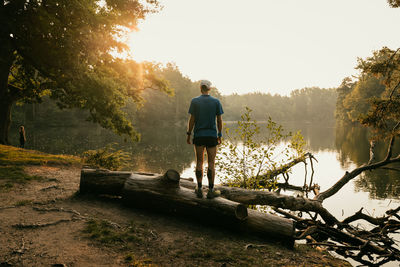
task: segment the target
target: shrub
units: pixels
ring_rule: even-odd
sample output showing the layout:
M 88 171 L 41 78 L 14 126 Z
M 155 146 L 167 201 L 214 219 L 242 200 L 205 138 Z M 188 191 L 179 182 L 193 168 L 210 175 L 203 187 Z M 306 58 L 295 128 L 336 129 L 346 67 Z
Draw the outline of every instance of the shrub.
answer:
M 90 150 L 83 152 L 84 163 L 97 167 L 105 168 L 111 170 L 116 170 L 120 169 L 127 164 L 127 163 L 131 158 L 128 153 L 121 150 L 117 150 L 113 148 L 113 143 L 102 148 L 95 150 Z

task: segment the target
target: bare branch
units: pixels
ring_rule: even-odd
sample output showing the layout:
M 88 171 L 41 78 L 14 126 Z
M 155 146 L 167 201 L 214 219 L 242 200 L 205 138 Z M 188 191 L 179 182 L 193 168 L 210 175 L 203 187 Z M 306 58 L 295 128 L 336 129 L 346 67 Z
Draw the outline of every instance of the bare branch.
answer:
M 269 179 L 273 177 L 275 177 L 279 175 L 287 172 L 287 170 L 288 170 L 297 164 L 301 162 L 303 162 L 304 163 L 307 157 L 315 159 L 311 153 L 308 152 L 303 155 L 299 157 L 294 159 L 288 163 L 283 165 L 278 168 L 274 170 L 269 171 L 266 173 L 262 175 L 260 175 L 260 178 Z
M 395 136 L 393 135 L 390 140 L 387 153 L 385 160 L 386 161 L 387 161 L 392 157 L 393 147 L 395 139 Z
M 370 143 L 370 157 L 368 163 L 369 164 L 371 164 L 375 159 L 375 155 L 374 151 L 376 142 L 374 141 L 376 140 L 371 140 Z
M 383 223 L 388 219 L 384 217 L 379 218 L 375 218 L 368 215 L 362 213 L 363 208 L 360 209 L 360 210 L 353 215 L 343 220 L 342 223 L 347 224 L 360 219 L 365 220 L 372 224 L 377 225 L 379 225 Z
M 322 201 L 327 198 L 328 198 L 336 193 L 345 185 L 351 180 L 356 177 L 363 172 L 369 170 L 374 170 L 392 163 L 399 162 L 400 162 L 400 155 L 394 158 L 390 158 L 392 150 L 393 143 L 393 136 L 391 142 L 389 146 L 388 151 L 388 155 L 385 160 L 372 164 L 363 165 L 357 168 L 350 172 L 346 172 L 344 176 L 336 183 L 330 188 L 323 192 L 318 195 L 317 200 Z
M 389 96 L 389 99 L 392 99 L 392 97 L 397 88 L 400 86 L 400 80 L 397 84 L 392 90 Z

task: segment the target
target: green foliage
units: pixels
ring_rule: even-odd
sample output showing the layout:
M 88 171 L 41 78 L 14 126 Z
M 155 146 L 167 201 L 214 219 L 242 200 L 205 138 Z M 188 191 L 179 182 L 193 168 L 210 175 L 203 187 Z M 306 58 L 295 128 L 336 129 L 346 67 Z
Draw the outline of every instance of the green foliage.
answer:
M 212 88 L 211 95 L 220 99 L 224 110 L 223 120 L 228 121 L 237 121 L 245 110 L 247 103 L 252 110 L 252 117 L 258 121 L 265 120 L 265 114 L 269 114 L 274 121 L 316 122 L 320 124 L 332 123 L 334 119 L 334 111 L 336 99 L 336 92 L 332 89 L 322 89 L 314 87 L 296 90 L 290 97 L 260 93 L 252 93 L 240 95 L 236 94 L 226 96 L 222 96 L 217 89 Z M 175 64 L 166 64 L 165 66 L 157 65 L 156 75 L 168 82 L 173 91 L 173 95 L 168 95 L 158 90 L 143 90 L 140 103 L 128 100 L 126 107 L 122 110 L 127 114 L 127 120 L 135 122 L 136 127 L 141 130 L 145 127 L 167 127 L 186 124 L 188 117 L 187 112 L 191 99 L 200 94 L 199 83 L 184 76 Z M 85 124 L 81 119 L 90 116 L 89 111 L 84 111 L 79 109 L 59 110 L 55 104 L 51 101 L 49 95 L 42 98 L 43 104 L 32 103 L 13 107 L 13 121 L 23 125 L 49 125 L 57 127 L 62 126 L 72 126 L 76 128 Z M 93 129 L 98 128 L 93 125 Z
M 381 82 L 381 81 L 371 75 L 365 76 L 365 75 L 358 78 L 358 81 L 354 85 L 351 91 L 343 100 L 343 106 L 347 112 L 347 119 L 352 122 L 356 122 L 365 114 L 366 114 L 371 107 L 371 100 L 377 97 L 381 96 L 385 89 L 385 86 Z
M 290 133 L 286 133 L 282 126 L 280 126 L 269 118 L 263 132 L 261 127 L 256 121 L 251 118 L 251 109 L 246 106 L 246 112 L 241 116 L 241 120 L 237 122 L 237 126 L 232 132 L 229 128 L 225 128 L 225 138 L 222 143 L 220 148 L 221 152 L 217 156 L 217 166 L 222 176 L 223 182 L 230 186 L 247 188 L 262 189 L 271 189 L 275 188 L 277 176 L 265 175 L 281 168 L 286 162 L 303 155 L 304 151 L 303 149 L 305 144 L 302 135 L 298 132 L 294 134 Z M 282 143 L 289 139 L 289 144 L 285 146 Z M 290 171 L 289 167 L 286 172 Z
M 295 90 L 289 96 L 274 95 L 257 92 L 240 95 L 234 94 L 222 97 L 222 104 L 224 108 L 224 120 L 233 121 L 239 120 L 242 113 L 245 112 L 246 105 L 253 110 L 252 117 L 259 121 L 265 120 L 265 114 L 269 114 L 273 120 L 278 121 L 314 122 L 323 123 L 334 122 L 334 113 L 336 98 L 336 93 L 334 89 L 324 89 L 316 87 L 299 89 Z
M 88 119 L 120 134 L 127 135 L 134 139 L 138 137 L 122 108 L 126 105 L 128 98 L 140 103 L 142 89 L 151 88 L 166 92 L 170 92 L 167 82 L 156 75 L 157 65 L 150 63 L 138 63 L 132 60 L 113 57 L 110 53 L 127 49 L 127 45 L 118 40 L 128 30 L 135 29 L 138 21 L 143 20 L 147 14 L 159 11 L 159 6 L 157 0 L 137 1 L 91 0 L 85 1 L 69 0 L 45 1 L 34 0 L 30 1 L 5 1 L 1 6 L 2 30 L 0 36 L 0 45 L 2 66 L 0 94 L 8 106 L 17 101 L 39 101 L 43 95 L 50 95 L 60 108 L 76 108 L 89 110 Z M 0 130 L 6 128 L 2 120 L 7 114 L 0 114 Z
M 399 8 L 400 6 L 400 0 L 387 0 L 388 4 L 389 2 L 390 7 L 395 8 Z
M 113 144 L 111 144 L 101 149 L 85 151 L 83 155 L 84 162 L 88 164 L 96 167 L 100 167 L 105 168 L 111 170 L 117 170 L 121 168 L 129 162 L 130 158 L 130 154 L 121 150 L 117 150 L 113 148 Z
M 191 99 L 199 95 L 200 93 L 199 83 L 191 80 L 182 74 L 176 65 L 169 63 L 164 67 L 160 67 L 158 70 L 157 75 L 167 80 L 172 88 L 174 88 L 173 92 L 173 96 L 168 96 L 158 91 L 152 90 L 148 90 L 143 93 L 143 105 L 137 110 L 136 117 L 139 124 L 144 125 L 153 125 L 157 126 L 164 125 L 168 125 L 186 122 L 188 116 L 187 113 Z M 211 95 L 218 97 L 219 93 L 217 89 L 212 89 Z
M 380 50 L 374 52 L 372 56 L 365 59 L 359 59 L 359 63 L 358 68 L 366 75 L 372 75 L 379 79 L 384 86 L 384 90 L 382 94 L 376 97 L 371 100 L 371 107 L 365 115 L 361 117 L 361 123 L 372 128 L 375 132 L 377 137 L 385 137 L 400 133 L 399 127 L 400 115 L 400 48 L 395 51 L 385 47 Z
M 337 92 L 333 89 L 323 89 L 316 87 L 306 87 L 308 88 L 299 89 L 292 91 L 290 95 L 292 111 L 292 118 L 297 121 L 303 121 L 323 123 L 334 120 L 334 115 L 335 103 L 337 96 Z

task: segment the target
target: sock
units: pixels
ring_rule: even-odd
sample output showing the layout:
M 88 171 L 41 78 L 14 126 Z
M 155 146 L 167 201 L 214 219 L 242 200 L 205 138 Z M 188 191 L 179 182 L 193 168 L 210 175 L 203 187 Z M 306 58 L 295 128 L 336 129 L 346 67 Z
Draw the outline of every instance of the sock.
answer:
M 198 188 L 202 188 L 202 178 L 203 174 L 202 170 L 197 170 L 195 171 L 197 182 L 198 180 L 197 184 L 198 182 Z
M 210 183 L 212 176 L 212 170 L 210 169 L 207 170 L 207 175 L 209 182 L 209 189 L 213 189 L 214 185 L 214 183 Z

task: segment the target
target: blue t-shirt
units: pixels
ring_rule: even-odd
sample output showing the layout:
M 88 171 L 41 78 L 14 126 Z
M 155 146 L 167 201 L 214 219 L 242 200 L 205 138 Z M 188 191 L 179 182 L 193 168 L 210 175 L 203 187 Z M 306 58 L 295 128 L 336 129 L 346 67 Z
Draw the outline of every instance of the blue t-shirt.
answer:
M 223 114 L 222 106 L 219 100 L 209 95 L 200 95 L 200 96 L 193 98 L 190 105 L 189 109 L 189 113 L 195 117 L 194 137 L 217 137 L 216 120 L 216 116 Z

